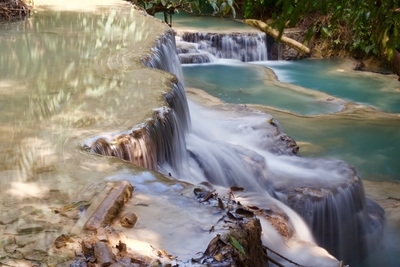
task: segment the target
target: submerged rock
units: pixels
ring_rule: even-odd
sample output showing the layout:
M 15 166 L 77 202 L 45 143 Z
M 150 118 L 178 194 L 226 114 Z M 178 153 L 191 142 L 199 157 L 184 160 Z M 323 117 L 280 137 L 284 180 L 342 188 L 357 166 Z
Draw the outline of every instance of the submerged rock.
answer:
M 121 217 L 120 222 L 123 227 L 127 227 L 130 228 L 134 227 L 138 219 L 138 217 L 135 213 L 131 212 L 128 212 Z

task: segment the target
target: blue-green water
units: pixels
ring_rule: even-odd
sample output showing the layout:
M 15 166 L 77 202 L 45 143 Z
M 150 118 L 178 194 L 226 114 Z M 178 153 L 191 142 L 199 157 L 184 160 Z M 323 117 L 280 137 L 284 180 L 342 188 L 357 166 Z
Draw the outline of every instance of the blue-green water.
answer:
M 396 113 L 400 112 L 400 92 L 393 89 L 400 89 L 399 83 L 395 80 L 392 82 L 388 82 L 384 75 L 380 75 L 345 70 L 340 67 L 344 60 L 336 59 L 326 59 L 322 60 L 314 59 L 307 59 L 305 60 L 289 62 L 275 61 L 269 61 L 256 63 L 273 69 L 277 74 L 281 81 L 290 83 L 327 93 L 333 96 L 338 97 L 354 102 L 370 105 L 383 111 Z
M 267 111 L 276 117 L 283 127 L 284 131 L 300 143 L 300 154 L 304 156 L 332 157 L 342 159 L 354 165 L 363 178 L 373 180 L 400 181 L 400 134 L 400 116 L 376 111 L 367 111 L 362 109 L 352 112 L 340 113 L 333 113 L 335 106 L 325 102 L 316 101 L 313 96 L 307 95 L 271 84 L 262 79 L 262 72 L 248 64 L 239 64 L 235 62 L 221 61 L 224 63 L 193 65 L 187 65 L 183 67 L 186 86 L 199 88 L 227 103 L 256 104 L 270 106 L 304 115 L 319 114 L 326 114 L 315 116 L 300 116 L 274 110 Z M 326 92 L 340 92 L 342 98 L 347 99 L 362 98 L 365 105 L 387 107 L 393 107 L 389 111 L 396 112 L 398 106 L 393 104 L 399 97 L 400 93 L 390 92 L 390 79 L 381 79 L 377 77 L 362 77 L 326 71 L 338 68 L 340 61 L 330 60 L 306 60 L 294 62 L 270 62 L 274 67 L 279 66 L 278 79 L 290 82 L 300 80 L 303 87 L 314 89 L 319 87 L 324 88 Z M 341 89 L 334 90 L 335 84 Z M 380 88 L 386 88 L 383 92 Z
M 211 95 L 219 98 L 223 101 L 228 103 L 247 104 L 256 104 L 272 106 L 305 115 L 327 113 L 331 113 L 340 110 L 341 107 L 329 102 L 324 102 L 317 100 L 315 95 L 311 95 L 306 93 L 294 92 L 286 87 L 271 83 L 265 83 L 264 73 L 262 68 L 238 62 L 226 60 L 222 60 L 217 63 L 207 64 L 183 65 L 183 71 L 185 78 L 185 85 L 189 87 L 201 88 Z
M 278 112 L 271 110 L 272 115 L 276 117 L 283 127 L 284 131 L 294 138 L 300 145 L 300 155 L 306 156 L 331 157 L 343 159 L 355 167 L 364 179 L 375 180 L 400 181 L 400 156 L 399 152 L 400 146 L 400 119 L 381 118 L 377 119 L 369 118 L 360 119 L 359 117 L 348 116 L 339 114 L 312 118 L 299 117 Z M 307 149 L 303 142 L 317 146 L 316 148 Z
M 389 181 L 400 182 L 400 117 L 399 92 L 397 79 L 384 76 L 379 77 L 349 72 L 339 72 L 334 70 L 340 69 L 340 61 L 330 60 L 305 60 L 294 62 L 268 62 L 261 64 L 268 65 L 274 69 L 280 81 L 296 84 L 311 89 L 324 91 L 334 96 L 373 107 L 379 110 L 360 108 L 343 112 L 329 113 L 329 110 L 319 109 L 315 107 L 311 97 L 305 97 L 293 91 L 286 95 L 282 94 L 283 90 L 267 83 L 260 77 L 261 73 L 253 71 L 249 68 L 226 64 L 183 66 L 186 85 L 202 89 L 228 103 L 253 103 L 278 108 L 282 110 L 258 107 L 273 115 L 280 123 L 284 132 L 293 137 L 298 143 L 300 147 L 299 155 L 310 157 L 330 157 L 342 159 L 354 166 L 364 179 L 380 181 Z M 360 264 L 354 267 L 388 266 L 392 267 L 399 266 L 400 262 L 397 256 L 399 252 L 399 230 L 394 221 L 390 221 L 383 237 L 382 245 Z M 238 88 L 252 88 L 245 91 L 249 94 L 244 97 L 242 93 Z M 284 110 L 289 110 L 300 114 L 291 113 Z M 385 198 L 398 196 L 386 195 Z M 261 86 L 264 90 L 255 90 Z M 317 115 L 309 114 L 326 113 Z M 378 109 L 390 112 L 386 113 Z
M 210 28 L 213 31 L 221 31 L 234 29 L 237 30 L 239 29 L 249 31 L 255 31 L 255 28 L 236 20 L 229 18 L 224 18 L 207 15 L 198 16 L 194 16 L 192 14 L 182 11 L 177 13 L 172 16 L 172 27 L 176 28 L 195 29 L 201 31 L 208 31 Z M 161 20 L 164 20 L 164 16 L 163 13 L 156 13 L 156 17 Z

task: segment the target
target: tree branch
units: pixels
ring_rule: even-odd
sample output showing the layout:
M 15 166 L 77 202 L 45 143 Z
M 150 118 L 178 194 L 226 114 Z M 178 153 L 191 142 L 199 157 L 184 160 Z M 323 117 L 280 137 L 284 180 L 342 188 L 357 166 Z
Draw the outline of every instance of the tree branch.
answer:
M 249 19 L 245 19 L 244 22 L 249 25 L 256 27 L 261 30 L 272 36 L 273 38 L 277 39 L 280 35 L 278 30 L 276 30 L 267 24 L 259 20 Z M 306 54 L 310 54 L 310 49 L 302 44 L 292 39 L 282 35 L 279 41 L 302 53 Z

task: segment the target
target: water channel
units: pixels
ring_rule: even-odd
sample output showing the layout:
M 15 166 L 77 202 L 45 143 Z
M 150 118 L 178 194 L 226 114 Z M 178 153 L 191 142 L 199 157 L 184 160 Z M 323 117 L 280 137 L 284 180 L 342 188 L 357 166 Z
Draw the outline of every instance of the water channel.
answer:
M 350 238 L 371 241 L 381 225 L 363 225 L 369 219 L 375 222 L 371 213 L 363 208 L 378 208 L 369 202 L 365 203 L 359 180 L 348 165 L 338 160 L 309 158 L 330 156 L 348 161 L 369 179 L 392 181 L 398 178 L 396 155 L 388 144 L 396 144 L 398 115 L 365 108 L 368 103 L 350 105 L 343 96 L 316 93 L 303 84 L 292 87 L 263 78 L 272 74 L 260 65 L 221 61 L 209 65 L 213 75 L 208 73 L 198 81 L 188 71 L 195 70 L 197 75 L 210 69 L 192 65 L 184 68 L 186 85 L 212 91 L 224 101 L 238 103 L 209 109 L 190 99 L 191 124 L 181 85 L 174 76 L 180 77 L 180 66 L 171 55 L 174 44 L 172 33 L 165 24 L 131 9 L 117 1 L 99 1 L 95 7 L 84 1 L 71 1 L 67 4 L 40 0 L 38 13 L 28 20 L 1 25 L 0 40 L 0 138 L 0 166 L 2 195 L 0 204 L 1 263 L 13 266 L 30 266 L 30 261 L 59 262 L 57 251 L 47 249 L 56 237 L 74 228 L 78 214 L 63 217 L 53 211 L 102 192 L 104 181 L 129 180 L 137 189 L 133 204 L 140 215 L 139 227 L 129 234 L 136 240 L 131 244 L 152 252 L 150 246 L 166 248 L 183 262 L 188 262 L 194 253 L 203 250 L 210 237 L 208 231 L 211 221 L 217 221 L 219 216 L 205 208 L 187 200 L 187 184 L 168 177 L 169 172 L 176 178 L 195 184 L 207 181 L 225 189 L 233 184 L 244 184 L 251 193 L 242 197 L 242 203 L 262 205 L 268 202 L 281 207 L 292 221 L 298 239 L 285 243 L 264 221 L 264 242 L 306 265 L 321 266 L 335 266 L 337 260 L 315 245 L 311 231 L 297 214 L 276 199 L 285 200 L 285 194 L 303 184 L 335 191 L 337 186 L 346 188 L 331 201 L 350 201 L 349 192 L 354 190 L 362 195 L 353 199 L 363 207 L 354 218 L 357 227 L 361 225 L 374 232 L 369 238 L 366 233 L 349 233 Z M 145 162 L 135 162 L 136 155 L 145 152 L 137 150 L 130 156 L 131 161 L 146 168 L 113 158 L 88 153 L 89 148 L 101 136 L 112 147 L 117 137 L 152 125 L 156 131 L 161 120 L 169 131 L 163 136 L 161 156 L 143 156 Z M 397 228 L 390 226 L 384 235 L 384 245 L 376 250 L 379 255 L 370 261 L 376 265 L 396 266 Z M 386 135 L 374 146 L 372 141 L 365 147 L 383 150 L 378 155 L 357 147 L 359 128 L 350 131 L 349 137 L 336 140 L 351 124 L 368 131 L 382 130 Z M 288 149 L 276 140 L 285 137 L 276 131 L 282 129 L 299 141 L 301 157 L 294 157 Z M 326 240 L 339 255 L 350 256 L 337 247 L 338 241 Z M 275 102 L 252 102 L 253 93 L 258 101 L 274 93 Z M 243 106 L 258 103 L 257 110 L 267 110 L 267 114 Z M 228 95 L 233 85 L 223 85 L 231 80 L 235 83 L 234 95 Z M 371 171 L 358 164 L 364 160 L 370 162 Z M 237 26 L 238 22 L 228 21 L 229 25 L 224 30 Z M 236 78 L 246 74 L 246 79 L 230 79 L 237 70 Z M 323 129 L 332 134 L 324 141 Z M 349 218 L 340 213 L 331 219 Z M 280 74 L 276 68 L 279 80 L 291 73 Z M 351 226 L 342 226 L 347 231 L 355 230 Z M 344 107 L 353 112 L 337 112 Z M 138 138 L 134 140 L 138 146 L 143 145 Z M 271 85 L 267 95 L 263 89 Z M 331 129 L 333 120 L 338 128 Z M 274 121 L 268 113 L 273 115 L 279 121 Z M 265 180 L 266 171 L 271 180 Z M 298 93 L 292 100 L 293 91 Z M 224 87 L 228 90 L 216 91 Z

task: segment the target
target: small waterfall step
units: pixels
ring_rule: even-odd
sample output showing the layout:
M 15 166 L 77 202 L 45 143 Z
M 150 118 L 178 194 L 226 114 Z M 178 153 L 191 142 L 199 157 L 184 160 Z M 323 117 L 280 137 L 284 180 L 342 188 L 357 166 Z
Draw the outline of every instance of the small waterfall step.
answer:
M 213 55 L 218 58 L 231 59 L 239 60 L 244 62 L 257 61 L 263 61 L 268 60 L 268 52 L 267 45 L 270 41 L 266 33 L 258 32 L 224 33 L 194 32 L 183 32 L 176 32 L 176 36 L 183 41 L 196 44 L 199 51 L 200 50 L 205 51 Z
M 214 62 L 218 59 L 214 56 L 208 52 L 204 51 L 200 51 L 198 48 L 198 44 L 186 42 L 181 40 L 180 38 L 176 38 L 177 53 L 178 53 L 179 60 L 181 64 L 194 64 L 209 63 Z

